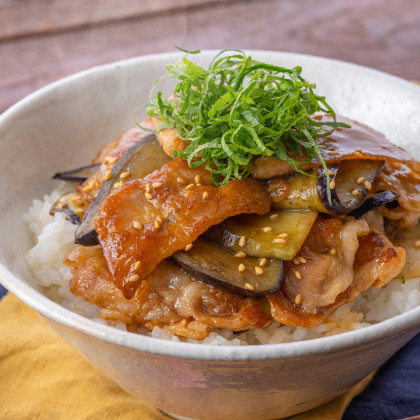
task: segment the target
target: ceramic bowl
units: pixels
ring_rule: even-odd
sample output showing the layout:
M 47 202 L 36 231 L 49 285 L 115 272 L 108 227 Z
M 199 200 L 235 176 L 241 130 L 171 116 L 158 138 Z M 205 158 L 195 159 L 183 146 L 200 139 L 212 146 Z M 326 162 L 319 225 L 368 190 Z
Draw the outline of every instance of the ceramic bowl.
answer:
M 31 238 L 21 218 L 34 198 L 41 197 L 55 187 L 49 176 L 60 169 L 76 167 L 93 157 L 102 144 L 113 139 L 133 125 L 132 112 L 137 106 L 146 102 L 153 82 L 164 73 L 165 64 L 174 63 L 179 54 L 162 54 L 140 57 L 95 68 L 58 81 L 29 96 L 0 116 L 1 193 L 0 250 L 0 278 L 2 283 L 28 305 L 37 310 L 51 327 L 89 360 L 91 364 L 136 397 L 173 415 L 199 419 L 267 419 L 288 416 L 307 410 L 341 394 L 380 366 L 420 330 L 420 307 L 386 321 L 358 330 L 334 336 L 297 343 L 241 347 L 219 347 L 166 341 L 138 335 L 101 325 L 70 312 L 46 297 L 32 285 L 32 279 L 17 272 L 13 262 L 31 247 Z M 322 58 L 286 53 L 252 51 L 252 55 L 257 59 L 288 67 L 302 65 L 304 77 L 317 83 L 319 93 L 325 94 L 336 111 L 365 123 L 385 133 L 390 140 L 406 147 L 420 157 L 415 145 L 420 135 L 420 89 L 408 82 L 383 73 L 355 65 Z M 207 52 L 195 58 L 203 63 L 209 61 L 215 52 Z

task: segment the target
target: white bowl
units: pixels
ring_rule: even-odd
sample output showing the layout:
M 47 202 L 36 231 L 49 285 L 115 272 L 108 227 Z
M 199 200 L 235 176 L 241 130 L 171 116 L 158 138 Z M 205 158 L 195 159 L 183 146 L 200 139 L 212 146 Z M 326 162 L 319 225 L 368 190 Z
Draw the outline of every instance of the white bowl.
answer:
M 27 97 L 0 116 L 1 195 L 0 248 L 0 278 L 5 287 L 41 314 L 50 326 L 89 360 L 97 368 L 136 397 L 174 415 L 205 419 L 266 419 L 287 416 L 310 409 L 342 393 L 380 366 L 420 330 L 420 307 L 388 320 L 366 328 L 334 336 L 297 343 L 241 347 L 219 347 L 166 341 L 133 334 L 95 323 L 63 308 L 46 297 L 33 286 L 31 277 L 18 274 L 13 262 L 31 247 L 30 235 L 21 219 L 34 198 L 38 198 L 55 188 L 50 175 L 64 168 L 76 167 L 88 161 L 104 143 L 116 137 L 133 124 L 132 110 L 147 100 L 151 85 L 164 71 L 164 65 L 175 61 L 179 54 L 161 54 L 136 58 L 91 69 L 54 83 Z M 256 51 L 250 52 L 256 59 L 286 66 L 303 65 L 304 77 L 317 83 L 318 89 L 338 112 L 368 124 L 386 134 L 390 140 L 402 145 L 420 156 L 415 147 L 420 135 L 420 89 L 408 82 L 380 72 L 343 62 L 296 54 Z M 207 52 L 194 58 L 207 63 L 215 52 Z

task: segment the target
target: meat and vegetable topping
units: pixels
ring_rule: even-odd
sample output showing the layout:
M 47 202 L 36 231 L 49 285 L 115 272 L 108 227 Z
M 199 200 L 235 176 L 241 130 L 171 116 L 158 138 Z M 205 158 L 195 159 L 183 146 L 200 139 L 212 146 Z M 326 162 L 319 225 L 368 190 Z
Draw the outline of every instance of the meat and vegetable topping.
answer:
M 83 170 L 61 173 L 58 178 L 83 181 L 74 191 L 61 197 L 53 206 L 51 212 L 64 211 L 71 222 L 77 224 L 76 243 L 81 244 L 67 257 L 66 264 L 73 266 L 72 292 L 102 307 L 101 316 L 110 322 L 121 321 L 133 332 L 138 328 L 168 327 L 174 334 L 201 340 L 215 327 L 239 330 L 264 327 L 274 320 L 287 325 L 310 327 L 318 326 L 334 311 L 370 287 L 381 287 L 402 273 L 406 279 L 419 275 L 417 256 L 420 245 L 418 222 L 420 215 L 420 164 L 404 150 L 387 141 L 382 134 L 366 126 L 336 115 L 324 98 L 315 94 L 313 85 L 303 79 L 300 68 L 288 69 L 257 62 L 237 50 L 227 56 L 217 55 L 207 70 L 183 57 L 175 66 L 169 67 L 169 76 L 179 75 L 179 82 L 171 98 L 163 99 L 160 93 L 151 99 L 150 118 L 104 147 L 95 159 L 92 174 Z

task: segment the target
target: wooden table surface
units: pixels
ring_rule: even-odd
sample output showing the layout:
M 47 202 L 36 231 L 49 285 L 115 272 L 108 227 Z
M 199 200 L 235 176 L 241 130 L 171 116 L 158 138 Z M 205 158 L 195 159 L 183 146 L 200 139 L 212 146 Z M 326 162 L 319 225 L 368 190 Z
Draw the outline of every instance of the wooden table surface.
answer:
M 420 79 L 420 0 L 414 0 L 100 0 L 0 0 L 0 112 L 35 90 L 66 75 L 97 65 L 144 54 L 169 51 L 176 45 L 189 49 L 228 48 L 264 49 L 305 53 L 350 61 L 378 69 L 408 79 Z

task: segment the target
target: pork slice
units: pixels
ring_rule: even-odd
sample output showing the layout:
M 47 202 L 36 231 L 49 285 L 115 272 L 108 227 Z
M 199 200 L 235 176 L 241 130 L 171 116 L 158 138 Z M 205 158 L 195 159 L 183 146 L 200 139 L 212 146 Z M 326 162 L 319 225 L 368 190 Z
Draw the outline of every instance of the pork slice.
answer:
M 148 276 L 159 262 L 191 243 L 211 226 L 218 224 L 228 217 L 244 213 L 266 214 L 270 208 L 270 201 L 267 193 L 257 181 L 250 178 L 243 180 L 232 180 L 226 186 L 217 187 L 212 184 L 209 172 L 203 168 L 189 168 L 185 160 L 175 159 L 143 179 L 130 181 L 108 196 L 102 205 L 95 224 L 99 241 L 102 246 L 107 263 L 116 285 L 121 288 L 126 297 L 132 297 L 143 279 Z
M 98 247 L 78 247 L 68 257 L 65 263 L 73 267 L 73 275 L 70 285 L 71 291 L 76 295 L 81 296 L 86 300 L 103 308 L 100 313 L 101 317 L 111 323 L 120 322 L 126 325 L 128 330 L 135 332 L 139 326 L 151 330 L 155 327 L 166 327 L 175 334 L 198 340 L 204 339 L 215 326 L 235 330 L 239 330 L 250 326 L 258 328 L 268 324 L 271 319 L 262 309 L 257 300 L 250 298 L 243 298 L 207 285 L 196 280 L 182 270 L 167 261 L 162 261 L 148 277 L 142 282 L 132 299 L 126 299 L 120 290 L 115 286 L 102 253 L 102 249 Z

